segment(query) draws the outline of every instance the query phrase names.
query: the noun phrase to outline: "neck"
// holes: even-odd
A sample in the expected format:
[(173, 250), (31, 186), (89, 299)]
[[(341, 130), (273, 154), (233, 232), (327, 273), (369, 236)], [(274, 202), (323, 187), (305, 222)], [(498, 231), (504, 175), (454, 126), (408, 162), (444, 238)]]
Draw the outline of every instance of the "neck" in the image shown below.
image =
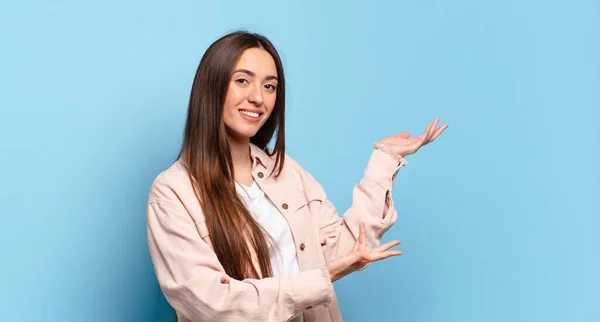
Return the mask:
[(252, 166), (252, 162), (250, 154), (250, 142), (249, 138), (239, 140), (229, 137), (228, 140), (229, 145), (231, 154), (235, 177), (236, 180), (246, 182), (250, 175)]

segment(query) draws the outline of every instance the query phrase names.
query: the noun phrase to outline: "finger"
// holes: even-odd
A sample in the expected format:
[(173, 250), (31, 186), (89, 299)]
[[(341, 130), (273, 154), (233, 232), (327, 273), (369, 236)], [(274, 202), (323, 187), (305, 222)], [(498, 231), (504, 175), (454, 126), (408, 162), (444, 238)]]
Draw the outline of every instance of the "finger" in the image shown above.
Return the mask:
[(440, 128), (436, 130), (430, 139), (429, 142), (433, 142), (448, 126), (449, 125), (445, 124), (440, 127)]
[(359, 235), (356, 241), (355, 242), (351, 252), (358, 252), (361, 248), (361, 244), (365, 236), (364, 235), (364, 224), (365, 223), (361, 222), (359, 224)]
[(359, 227), (358, 249), (358, 251), (365, 251), (366, 247), (366, 234), (365, 229), (364, 222), (360, 222)]
[(420, 135), (418, 143), (419, 144), (417, 148), (417, 149), (421, 146), (426, 143), (428, 138), (430, 129), (432, 124), (428, 124), (423, 134)]
[(430, 128), (432, 124), (433, 123), (431, 123), (427, 125), (422, 135), (427, 136), (429, 132)]
[(377, 253), (370, 253), (368, 257), (371, 263), (372, 262), (378, 261), (394, 256), (401, 256), (403, 252), (396, 250), (389, 250), (389, 251)]
[(435, 131), (436, 130), (440, 120), (439, 118), (436, 118), (433, 123), (430, 129), (429, 137), (428, 138), (427, 142), (429, 142)]
[(403, 132), (396, 135), (397, 137), (406, 139), (406, 138), (410, 137), (410, 132), (406, 131), (407, 132)]
[(429, 128), (431, 124), (428, 124), (425, 129), (424, 132), (417, 136), (411, 138), (411, 139), (415, 139), (419, 141), (422, 141), (423, 138), (426, 137), (429, 130)]
[(359, 223), (359, 235), (356, 241), (355, 242), (353, 247), (351, 251), (353, 253), (357, 252), (361, 249), (362, 245), (362, 241), (364, 238), (364, 223), (360, 222), (362, 223)]
[(372, 250), (371, 252), (381, 252), (386, 251), (392, 247), (393, 247), (400, 244), (400, 241), (398, 240), (394, 240), (392, 241), (391, 241), (381, 245), (378, 247)]
[(353, 253), (357, 252), (359, 243), (358, 240), (356, 240), (353, 247), (351, 251), (351, 253)]

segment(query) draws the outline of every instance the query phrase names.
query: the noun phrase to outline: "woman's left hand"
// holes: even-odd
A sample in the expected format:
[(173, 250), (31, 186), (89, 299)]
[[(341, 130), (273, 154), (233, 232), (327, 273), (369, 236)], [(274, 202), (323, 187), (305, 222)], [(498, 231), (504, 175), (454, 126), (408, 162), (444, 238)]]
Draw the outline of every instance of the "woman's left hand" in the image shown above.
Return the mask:
[(428, 124), (424, 132), (420, 135), (411, 137), (409, 132), (403, 132), (396, 135), (381, 139), (378, 143), (383, 144), (393, 153), (403, 157), (417, 152), (421, 147), (434, 141), (448, 126), (447, 124), (443, 124), (440, 128), (436, 129), (440, 120), (439, 118), (436, 118), (432, 124)]
[(332, 283), (351, 273), (365, 268), (368, 264), (394, 256), (398, 256), (402, 255), (402, 252), (398, 250), (390, 250), (390, 248), (400, 244), (400, 241), (394, 240), (367, 251), (367, 247), (365, 226), (363, 222), (359, 222), (359, 235), (350, 253), (337, 259), (333, 262), (327, 265), (328, 270)]

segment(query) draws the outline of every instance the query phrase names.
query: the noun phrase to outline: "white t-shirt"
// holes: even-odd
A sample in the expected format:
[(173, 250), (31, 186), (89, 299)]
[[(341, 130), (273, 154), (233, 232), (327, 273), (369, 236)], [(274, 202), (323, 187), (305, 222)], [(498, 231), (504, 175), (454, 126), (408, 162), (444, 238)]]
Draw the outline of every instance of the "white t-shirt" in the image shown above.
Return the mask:
[[(252, 186), (247, 186), (236, 182), (236, 191), (252, 215), (271, 238), (267, 237), (267, 242), (270, 254), (270, 259), (274, 277), (284, 276), (299, 273), (299, 268), (294, 240), (288, 222), (268, 197), (264, 193), (257, 183), (253, 182)], [(291, 321), (303, 321), (303, 316), (302, 314)]]

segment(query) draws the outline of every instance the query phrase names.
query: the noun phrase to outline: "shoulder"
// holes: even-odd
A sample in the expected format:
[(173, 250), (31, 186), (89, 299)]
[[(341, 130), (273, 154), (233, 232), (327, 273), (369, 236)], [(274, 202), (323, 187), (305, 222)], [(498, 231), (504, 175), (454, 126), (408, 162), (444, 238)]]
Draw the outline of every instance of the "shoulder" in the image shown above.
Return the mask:
[(171, 166), (157, 175), (150, 186), (148, 197), (148, 203), (151, 204), (155, 203), (183, 210), (188, 210), (197, 200), (189, 177), (189, 173), (183, 164), (179, 160), (174, 162)]
[(293, 171), (299, 171), (304, 170), (297, 161), (288, 154), (286, 153), (284, 157), (285, 166), (287, 166)]
[(305, 193), (313, 195), (318, 195), (321, 197), (325, 198), (325, 192), (320, 184), (316, 178), (304, 167), (295, 159), (287, 154), (286, 153), (284, 160), (284, 172), (289, 171), (292, 175), (288, 173), (288, 177), (292, 176), (297, 179), (300, 186), (301, 186)]
[[(292, 180), (303, 172), (305, 172), (305, 168), (301, 167), (299, 163), (287, 153), (284, 153), (282, 160), (283, 162), (283, 166), (282, 171), (279, 175), (279, 180), (284, 181)], [(280, 155), (272, 148), (261, 149), (253, 145), (253, 154), (258, 157), (259, 160), (264, 163), (265, 167), (276, 173), (280, 165), (277, 161)]]

